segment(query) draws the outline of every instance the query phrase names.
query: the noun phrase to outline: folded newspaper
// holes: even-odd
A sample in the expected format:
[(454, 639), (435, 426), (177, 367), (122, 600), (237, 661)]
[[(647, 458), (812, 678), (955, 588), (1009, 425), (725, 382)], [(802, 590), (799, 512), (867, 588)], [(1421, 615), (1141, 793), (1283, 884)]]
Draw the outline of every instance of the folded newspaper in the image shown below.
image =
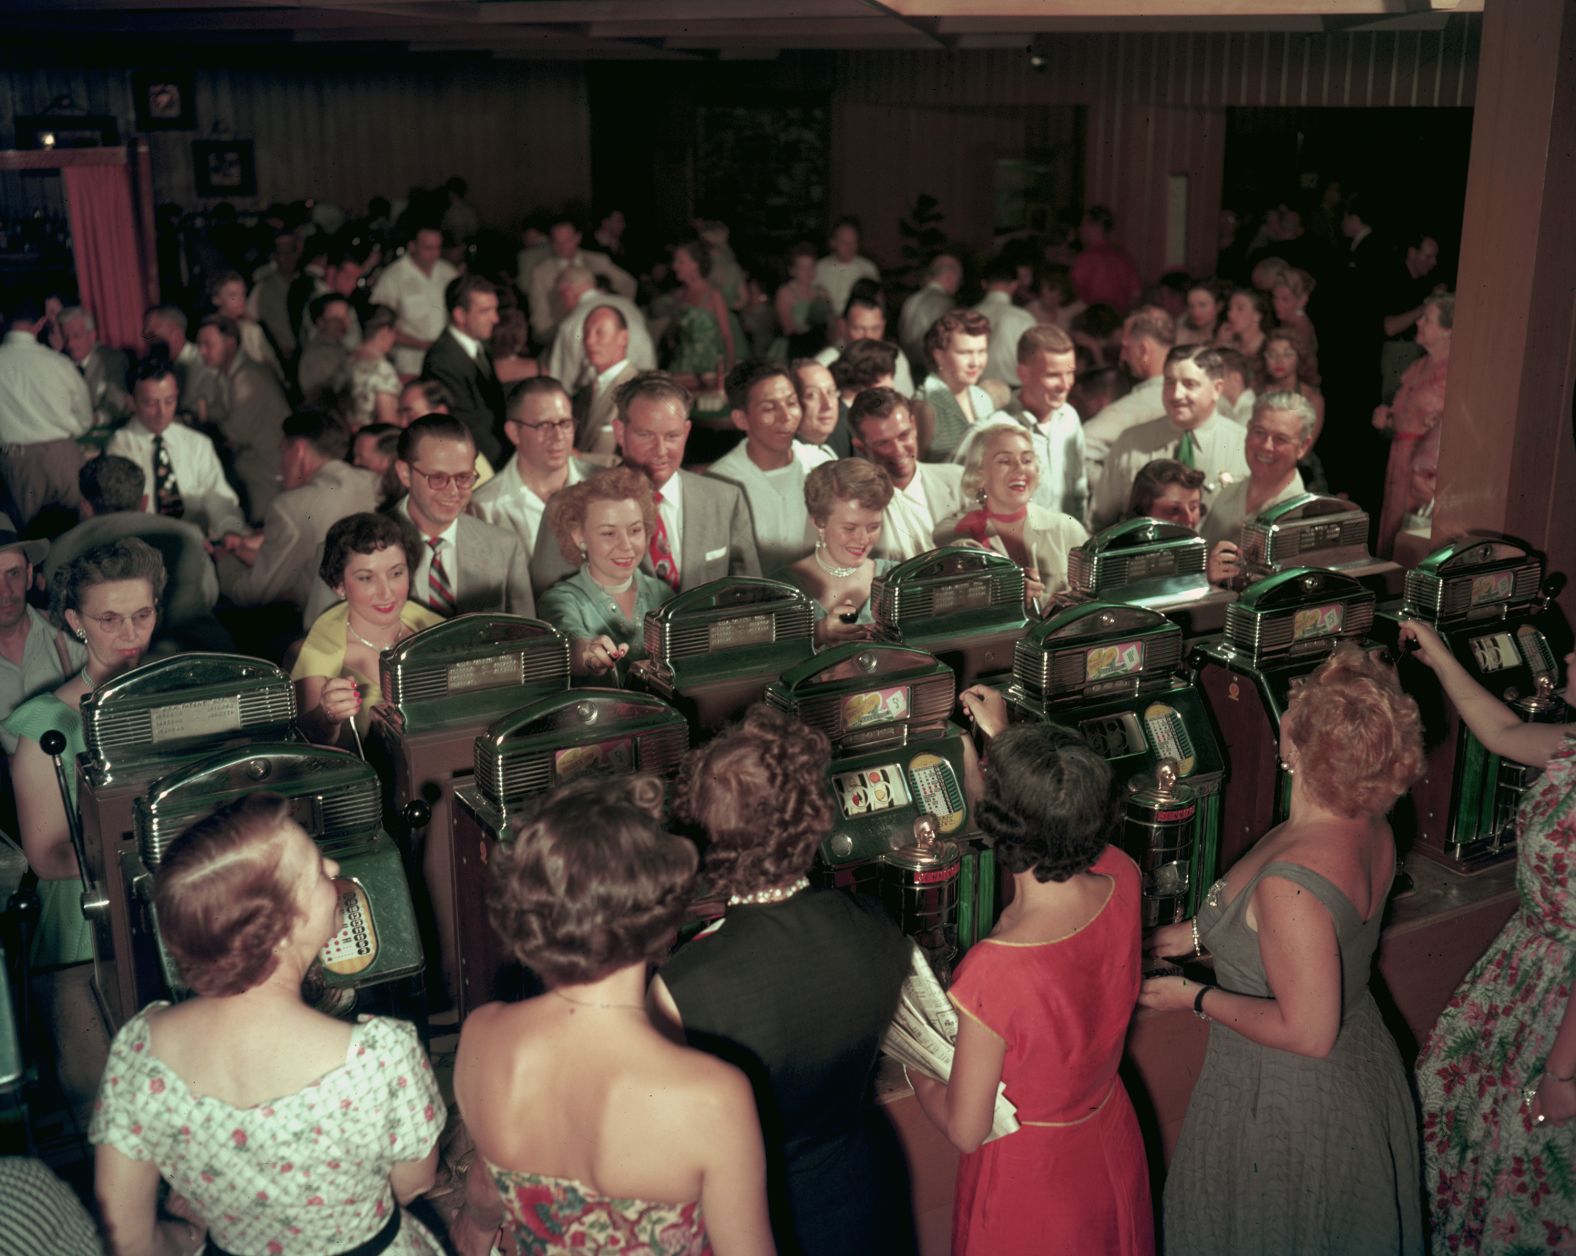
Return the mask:
[[(922, 951), (912, 944), (910, 971), (903, 984), (896, 1013), (882, 1040), (882, 1050), (908, 1068), (917, 1069), (943, 1083), (949, 1079), (958, 1031), (957, 1014)], [(990, 1135), (983, 1141), (988, 1142), (1019, 1130), (1015, 1106), (1005, 1097), (1005, 1085), (999, 1081)]]

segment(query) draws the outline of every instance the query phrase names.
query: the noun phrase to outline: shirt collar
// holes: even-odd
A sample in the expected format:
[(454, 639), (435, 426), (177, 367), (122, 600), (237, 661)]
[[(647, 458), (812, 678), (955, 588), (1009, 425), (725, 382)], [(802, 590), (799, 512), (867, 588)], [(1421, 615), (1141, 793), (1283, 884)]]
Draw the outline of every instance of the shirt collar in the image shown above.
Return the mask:
[(608, 384), (620, 374), (628, 365), (627, 356), (598, 374), (595, 384), (595, 393), (600, 394)]
[(465, 351), (468, 356), (474, 360), (478, 357), (481, 346), (477, 340), (459, 329), (451, 322), (448, 329), (450, 333)]
[[(438, 534), (451, 548), (456, 544), (459, 519), (458, 516), (444, 531)], [(398, 508), (404, 517), (415, 525), (409, 511), (409, 495), (401, 499)], [(430, 540), (429, 535), (416, 524), (419, 533), (424, 544)]]

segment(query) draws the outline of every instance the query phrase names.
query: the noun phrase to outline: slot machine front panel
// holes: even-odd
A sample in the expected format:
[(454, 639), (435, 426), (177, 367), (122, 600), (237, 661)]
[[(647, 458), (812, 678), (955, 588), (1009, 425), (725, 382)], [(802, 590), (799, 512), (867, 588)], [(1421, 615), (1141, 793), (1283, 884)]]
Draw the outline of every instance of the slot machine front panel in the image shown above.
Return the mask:
[(1190, 639), (1221, 630), (1226, 608), (1235, 598), (1235, 593), (1211, 585), (1206, 576), (1208, 545), (1197, 533), (1180, 525), (1144, 518), (1122, 520), (1087, 540), (1068, 555), (1068, 590), (1060, 602), (1065, 608), (1093, 601), (1128, 604), (1161, 613), (1180, 626)]
[(1005, 675), (1011, 668), (1013, 648), (1029, 625), (1023, 603), (1024, 575), (1013, 560), (992, 551), (963, 547), (944, 547), (904, 561), (873, 581), (871, 595), (872, 616), (881, 641), (905, 645), (931, 653), (954, 671), (959, 688)]
[(1298, 566), (1334, 570), (1358, 580), (1379, 598), (1399, 597), (1404, 585), (1405, 570), (1393, 561), (1373, 558), (1368, 549), (1370, 522), (1367, 512), (1341, 498), (1306, 493), (1269, 506), (1254, 519), (1244, 522), (1237, 539), (1247, 580), (1254, 583)]

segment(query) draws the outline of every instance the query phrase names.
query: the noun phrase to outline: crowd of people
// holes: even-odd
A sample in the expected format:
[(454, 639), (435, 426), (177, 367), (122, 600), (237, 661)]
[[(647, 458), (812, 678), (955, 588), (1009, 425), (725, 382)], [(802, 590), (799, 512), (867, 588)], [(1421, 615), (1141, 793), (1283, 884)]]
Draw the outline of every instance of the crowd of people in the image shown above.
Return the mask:
[[(42, 881), (45, 915), (31, 964), (51, 969), (90, 957), (65, 809), (40, 738), (55, 729), (82, 751), (81, 700), (157, 652), (236, 648), (289, 669), (305, 737), (350, 748), (380, 699), (378, 656), (410, 635), (469, 610), (536, 615), (566, 633), (575, 677), (616, 686), (645, 649), (644, 616), (678, 593), (732, 574), (786, 580), (815, 601), (817, 649), (870, 637), (872, 582), (898, 562), (948, 543), (996, 550), (1021, 568), (1028, 612), (1046, 614), (1066, 588), (1069, 552), (1112, 523), (1140, 515), (1198, 530), (1210, 544), (1209, 579), (1239, 581), (1238, 528), (1267, 507), (1308, 490), (1347, 492), (1373, 516), (1382, 553), (1428, 520), (1454, 305), (1429, 283), (1439, 246), (1426, 235), (1387, 253), (1356, 195), (1338, 203), (1322, 253), (1281, 206), (1255, 241), (1224, 241), (1217, 276), (1142, 278), (1102, 206), (1085, 214), (1076, 247), (1006, 248), (980, 270), (981, 300), (959, 304), (969, 267), (945, 252), (902, 300), (861, 248), (855, 219), (787, 256), (778, 284), (744, 268), (713, 221), (645, 268), (623, 251), (624, 217), (532, 219), (510, 276), (473, 266), (474, 213), (454, 185), (429, 218), (375, 211), (353, 224), (278, 221), (269, 259), (246, 276), (220, 236), (183, 277), (202, 301), (150, 308), (136, 361), (98, 343), (89, 309), (14, 295), (0, 367), (0, 713), (16, 814), (2, 819)], [(962, 1015), (950, 1077), (911, 1077), (919, 1103), (962, 1154), (952, 1231), (957, 1252), (1155, 1251), (1158, 1236), (1142, 1136), (1118, 1066), (1135, 1006), (1191, 1011), (1211, 1022), (1208, 1054), (1166, 1183), (1161, 1228), (1169, 1251), (1423, 1251), (1429, 1214), (1435, 1250), (1571, 1250), (1576, 1119), (1570, 728), (1519, 724), (1415, 624), (1420, 654), (1490, 751), (1547, 769), (1522, 812), (1523, 909), (1452, 1001), (1418, 1065), (1422, 1121), (1368, 983), (1396, 855), (1384, 814), (1423, 769), (1417, 710), (1384, 667), (1340, 651), (1293, 697), (1279, 750), (1293, 781), (1290, 816), (1212, 886), (1196, 920), (1140, 937), (1140, 873), (1117, 848), (1113, 774), (1081, 738), (1051, 726), (1011, 726), (990, 689), (960, 696), (988, 749), (969, 782), (975, 817), (1015, 886), (995, 932), (964, 959), (950, 993)], [(870, 1097), (878, 1045), (910, 963), (909, 944), (872, 901), (809, 886), (807, 872), (832, 823), (825, 736), (761, 706), (688, 758), (671, 803), (705, 848), (666, 832), (662, 785), (644, 776), (561, 787), (540, 800), (494, 865), (488, 916), (508, 952), (545, 982), (541, 997), (479, 1010), (463, 1025), (452, 1095), (476, 1153), (446, 1239), (460, 1252), (601, 1247), (654, 1252), (906, 1252), (914, 1242), (903, 1160)], [(155, 891), (161, 934), (195, 997), (142, 1010), (116, 1035), (93, 1124), (102, 1224), (117, 1251), (361, 1252), (442, 1250), (404, 1205), (430, 1188), (447, 1111), (419, 1041), (400, 1021), (337, 1022), (302, 1001), (299, 981), (334, 928), (333, 869), (275, 796), (260, 792), (193, 826), (163, 857)], [(669, 955), (677, 920), (697, 876), (731, 896), (725, 921)], [(1143, 975), (1145, 953), (1215, 958), (1215, 984)], [(1004, 1084), (1022, 1128), (987, 1143), (995, 1095)]]

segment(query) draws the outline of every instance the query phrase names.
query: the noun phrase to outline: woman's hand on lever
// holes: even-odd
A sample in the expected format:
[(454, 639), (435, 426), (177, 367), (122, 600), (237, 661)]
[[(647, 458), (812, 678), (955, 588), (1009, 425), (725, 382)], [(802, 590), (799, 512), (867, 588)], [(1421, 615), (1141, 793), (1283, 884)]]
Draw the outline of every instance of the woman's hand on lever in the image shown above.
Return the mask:
[(999, 691), (983, 685), (976, 684), (965, 689), (959, 696), (959, 702), (970, 722), (987, 737), (993, 737), (1007, 727), (1008, 711), (1004, 695)]
[(855, 607), (841, 606), (834, 609), (824, 618), (817, 623), (815, 630), (815, 642), (824, 648), (867, 639), (871, 637), (871, 625), (844, 621), (840, 616), (847, 611), (858, 611)]
[[(1399, 636), (1403, 650), (1415, 653), (1420, 660), (1436, 671), (1445, 663), (1454, 661), (1454, 657), (1432, 626), (1415, 619), (1406, 619), (1399, 626)], [(1408, 642), (1415, 643), (1409, 649)]]
[(613, 669), (628, 653), (629, 646), (616, 644), (606, 634), (592, 638), (574, 638), (572, 650), (572, 670), (581, 675), (602, 675)]
[(1145, 937), (1144, 944), (1145, 953), (1151, 956), (1169, 958), (1194, 955), (1193, 921), (1187, 921), (1156, 928)]
[(320, 698), (320, 705), (324, 720), (334, 726), (354, 718), (360, 712), (362, 699), (358, 686), (349, 677), (334, 677), (325, 681)]

